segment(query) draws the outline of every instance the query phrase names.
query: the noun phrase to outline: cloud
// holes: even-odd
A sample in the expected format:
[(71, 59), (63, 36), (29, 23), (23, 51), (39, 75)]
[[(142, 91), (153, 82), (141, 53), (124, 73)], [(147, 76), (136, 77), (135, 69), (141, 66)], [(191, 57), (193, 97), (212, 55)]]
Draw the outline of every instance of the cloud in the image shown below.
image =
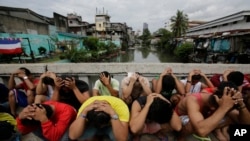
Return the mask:
[(65, 16), (69, 13), (75, 13), (82, 16), (82, 20), (90, 23), (94, 23), (95, 16), (96, 12), (96, 8), (98, 8), (98, 12), (103, 12), (103, 7), (105, 13), (107, 12), (111, 17), (110, 21), (112, 22), (127, 23), (128, 26), (132, 27), (134, 31), (141, 30), (144, 22), (148, 23), (149, 28), (151, 32), (153, 32), (160, 28), (164, 28), (164, 23), (169, 21), (170, 18), (176, 14), (177, 10), (180, 10), (187, 14), (190, 20), (196, 20), (207, 21), (212, 20), (235, 13), (244, 10), (249, 10), (250, 1), (244, 0), (181, 0), (118, 0), (53, 0), (55, 1), (47, 0), (36, 1), (32, 0), (1, 0), (0, 5), (21, 8), (27, 8), (37, 13), (45, 16), (52, 17), (54, 12)]

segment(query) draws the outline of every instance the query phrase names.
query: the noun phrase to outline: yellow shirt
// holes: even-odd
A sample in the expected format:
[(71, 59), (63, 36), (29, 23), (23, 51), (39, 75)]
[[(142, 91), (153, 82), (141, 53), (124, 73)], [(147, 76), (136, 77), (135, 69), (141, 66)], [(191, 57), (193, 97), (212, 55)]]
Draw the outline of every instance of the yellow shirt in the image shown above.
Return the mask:
[(128, 122), (130, 117), (130, 113), (128, 107), (125, 103), (124, 101), (119, 98), (112, 96), (95, 96), (91, 97), (83, 103), (81, 107), (79, 108), (77, 116), (79, 116), (83, 110), (83, 109), (96, 100), (104, 100), (108, 102), (117, 114), (119, 118), (119, 120), (124, 122)]
[(12, 118), (14, 117), (7, 113), (1, 113), (0, 111), (0, 121), (6, 121), (10, 123), (10, 124), (14, 126), (14, 130), (17, 130), (17, 123), (15, 118)]

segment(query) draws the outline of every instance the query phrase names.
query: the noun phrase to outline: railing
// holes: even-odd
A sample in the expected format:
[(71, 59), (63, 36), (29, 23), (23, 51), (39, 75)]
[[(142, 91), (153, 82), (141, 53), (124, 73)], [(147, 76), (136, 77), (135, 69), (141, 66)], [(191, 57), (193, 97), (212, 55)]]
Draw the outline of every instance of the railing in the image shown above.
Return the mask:
[(186, 75), (190, 71), (195, 68), (199, 68), (204, 73), (209, 75), (217, 73), (223, 73), (227, 69), (231, 69), (240, 71), (244, 73), (250, 73), (250, 64), (209, 64), (187, 63), (56, 63), (58, 64), (52, 63), (37, 63), (35, 64), (0, 64), (0, 76), (5, 76), (11, 74), (15, 70), (21, 67), (25, 67), (31, 70), (35, 74), (39, 74), (43, 73), (46, 66), (49, 71), (56, 72), (60, 74), (68, 73), (72, 74), (87, 75), (92, 75), (98, 73), (105, 70), (115, 75), (121, 75), (127, 72), (134, 72), (136, 71), (146, 75), (153, 75), (161, 73), (166, 67), (171, 67), (174, 73), (178, 75)]
[(195, 68), (199, 68), (202, 72), (210, 76), (217, 73), (223, 73), (227, 69), (231, 69), (243, 72), (244, 73), (250, 73), (250, 64), (202, 64), (186, 63), (188, 64), (182, 63), (56, 63), (58, 64), (50, 63), (37, 63), (35, 64), (0, 64), (0, 82), (8, 84), (7, 82), (11, 73), (21, 67), (25, 67), (29, 69), (34, 75), (38, 77), (44, 72), (46, 67), (50, 71), (57, 73), (59, 75), (66, 74), (77, 75), (79, 79), (81, 79), (89, 83), (91, 88), (94, 79), (95, 81), (98, 77), (98, 74), (103, 71), (107, 71), (111, 73), (114, 77), (120, 80), (127, 75), (127, 72), (139, 72), (146, 76), (150, 79), (158, 75), (167, 67), (171, 67), (175, 75), (179, 77), (183, 77), (187, 76), (190, 71)]

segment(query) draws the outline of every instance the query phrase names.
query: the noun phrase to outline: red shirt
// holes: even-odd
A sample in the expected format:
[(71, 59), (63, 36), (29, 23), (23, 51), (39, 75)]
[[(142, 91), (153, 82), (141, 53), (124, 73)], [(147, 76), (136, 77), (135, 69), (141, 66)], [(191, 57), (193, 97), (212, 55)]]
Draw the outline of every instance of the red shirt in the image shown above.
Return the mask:
[[(21, 87), (22, 88), (27, 92), (28, 89), (29, 91), (29, 89), (26, 83), (24, 81), (20, 84), (19, 84)], [(36, 86), (38, 84), (39, 80), (40, 79), (34, 79), (32, 83)]]
[[(54, 105), (55, 109), (54, 110), (53, 116), (46, 122), (41, 124), (42, 132), (43, 136), (47, 139), (51, 141), (57, 141), (61, 139), (63, 135), (66, 131), (70, 125), (75, 119), (77, 114), (74, 108), (71, 106), (70, 105), (54, 101), (47, 101), (42, 104)], [(19, 131), (23, 134), (26, 134), (33, 131), (37, 129), (39, 127), (30, 126), (26, 126), (22, 125), (21, 121), (17, 116), (17, 127)]]

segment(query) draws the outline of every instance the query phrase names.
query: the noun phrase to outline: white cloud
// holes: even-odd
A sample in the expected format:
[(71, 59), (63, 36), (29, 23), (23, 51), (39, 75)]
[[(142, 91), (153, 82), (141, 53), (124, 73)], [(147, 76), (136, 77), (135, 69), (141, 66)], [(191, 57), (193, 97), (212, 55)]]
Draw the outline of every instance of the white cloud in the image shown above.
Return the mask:
[(37, 13), (45, 16), (52, 17), (54, 11), (55, 12), (65, 16), (69, 13), (76, 13), (81, 16), (83, 20), (93, 24), (96, 11), (97, 7), (99, 12), (104, 10), (106, 12), (111, 16), (111, 22), (118, 22), (122, 23), (126, 22), (128, 26), (132, 27), (134, 31), (141, 30), (144, 22), (148, 23), (150, 31), (153, 32), (160, 28), (164, 28), (164, 23), (169, 21), (170, 17), (175, 15), (177, 10), (181, 10), (188, 15), (190, 20), (202, 20), (207, 21), (212, 20), (235, 13), (244, 10), (250, 10), (250, 1), (244, 0), (181, 0), (115, 0), (52, 0), (43, 0), (39, 1), (35, 0), (1, 0), (0, 3), (1, 6), (7, 6), (21, 8), (27, 8)]

